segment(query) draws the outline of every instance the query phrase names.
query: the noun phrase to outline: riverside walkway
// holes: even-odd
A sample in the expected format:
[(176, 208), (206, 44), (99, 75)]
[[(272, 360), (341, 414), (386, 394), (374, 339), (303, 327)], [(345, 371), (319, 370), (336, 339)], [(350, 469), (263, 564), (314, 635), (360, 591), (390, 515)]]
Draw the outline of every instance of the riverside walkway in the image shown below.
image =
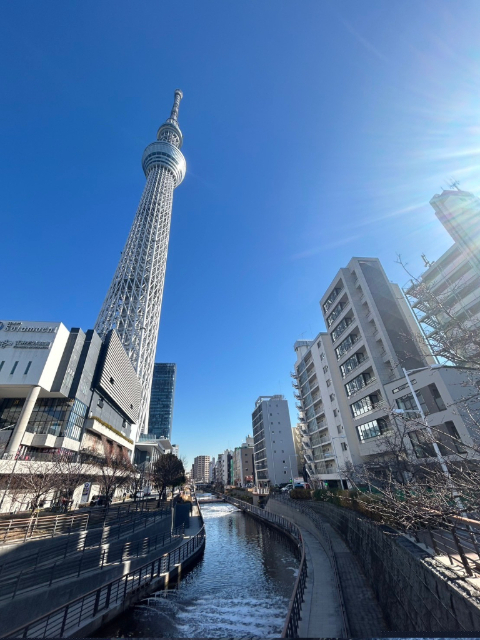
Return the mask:
[(292, 500), (288, 497), (269, 499), (266, 510), (286, 518), (300, 527), (305, 547), (308, 571), (304, 599), (301, 610), (301, 620), (297, 636), (307, 638), (330, 637), (370, 637), (381, 636), (387, 629), (380, 607), (355, 557), (335, 530), (314, 511), (308, 506)]
[[(111, 565), (98, 566), (78, 575), (71, 573), (52, 585), (41, 583), (28, 593), (17, 593), (15, 598), (0, 603), (1, 636), (44, 637), (65, 637), (87, 626), (97, 628), (126, 606), (147, 593), (151, 585), (161, 585), (162, 581), (168, 583), (168, 578), (173, 568), (180, 574), (183, 563), (203, 545), (203, 522), (200, 513), (195, 505), (189, 525), (184, 535), (178, 530), (172, 535), (160, 534), (155, 530), (166, 518), (159, 520), (151, 535), (157, 539), (157, 545), (145, 544), (145, 538), (141, 540), (141, 553), (116, 558)], [(30, 622), (20, 628), (15, 628), (15, 622), (25, 619), (25, 610), (30, 613)], [(2, 615), (3, 604), (6, 608)]]

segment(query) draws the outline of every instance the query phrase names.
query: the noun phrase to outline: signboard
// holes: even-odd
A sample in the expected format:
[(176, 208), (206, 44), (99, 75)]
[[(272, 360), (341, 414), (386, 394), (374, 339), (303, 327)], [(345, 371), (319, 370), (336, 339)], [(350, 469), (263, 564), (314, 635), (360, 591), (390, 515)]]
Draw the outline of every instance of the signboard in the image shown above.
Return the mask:
[(80, 502), (83, 503), (87, 502), (89, 497), (91, 487), (91, 483), (87, 481), (84, 485)]

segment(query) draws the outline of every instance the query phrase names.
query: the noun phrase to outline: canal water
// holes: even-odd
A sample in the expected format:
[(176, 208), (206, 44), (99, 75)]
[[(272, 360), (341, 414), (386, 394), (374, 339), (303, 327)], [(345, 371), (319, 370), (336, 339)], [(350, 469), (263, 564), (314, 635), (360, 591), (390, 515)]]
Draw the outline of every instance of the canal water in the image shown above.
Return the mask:
[(282, 630), (299, 565), (291, 541), (280, 533), (235, 509), (229, 504), (203, 505), (202, 510), (207, 535), (205, 553), (201, 561), (174, 586), (129, 609), (99, 631), (95, 632), (95, 637), (224, 638), (278, 638)]

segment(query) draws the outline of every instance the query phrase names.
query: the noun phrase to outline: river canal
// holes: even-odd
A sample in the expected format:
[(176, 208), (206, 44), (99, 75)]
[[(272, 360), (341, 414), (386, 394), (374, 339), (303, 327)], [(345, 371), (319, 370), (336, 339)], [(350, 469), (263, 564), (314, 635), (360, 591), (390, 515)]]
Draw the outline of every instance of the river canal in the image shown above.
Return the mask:
[(227, 637), (244, 638), (278, 638), (282, 630), (297, 573), (298, 563), (291, 542), (280, 533), (226, 504), (210, 504), (202, 507), (206, 530), (206, 549), (202, 559), (178, 584), (131, 608), (95, 634), (95, 637), (223, 638)]

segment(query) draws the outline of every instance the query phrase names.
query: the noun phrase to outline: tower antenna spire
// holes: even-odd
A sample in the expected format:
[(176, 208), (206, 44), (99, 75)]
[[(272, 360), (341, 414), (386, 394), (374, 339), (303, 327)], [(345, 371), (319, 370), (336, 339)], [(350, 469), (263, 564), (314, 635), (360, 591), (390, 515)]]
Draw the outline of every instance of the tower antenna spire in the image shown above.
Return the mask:
[(176, 89), (174, 95), (174, 103), (171, 112), (170, 119), (175, 120), (173, 121), (178, 122), (178, 114), (179, 110), (180, 102), (183, 97), (183, 93), (180, 89)]

